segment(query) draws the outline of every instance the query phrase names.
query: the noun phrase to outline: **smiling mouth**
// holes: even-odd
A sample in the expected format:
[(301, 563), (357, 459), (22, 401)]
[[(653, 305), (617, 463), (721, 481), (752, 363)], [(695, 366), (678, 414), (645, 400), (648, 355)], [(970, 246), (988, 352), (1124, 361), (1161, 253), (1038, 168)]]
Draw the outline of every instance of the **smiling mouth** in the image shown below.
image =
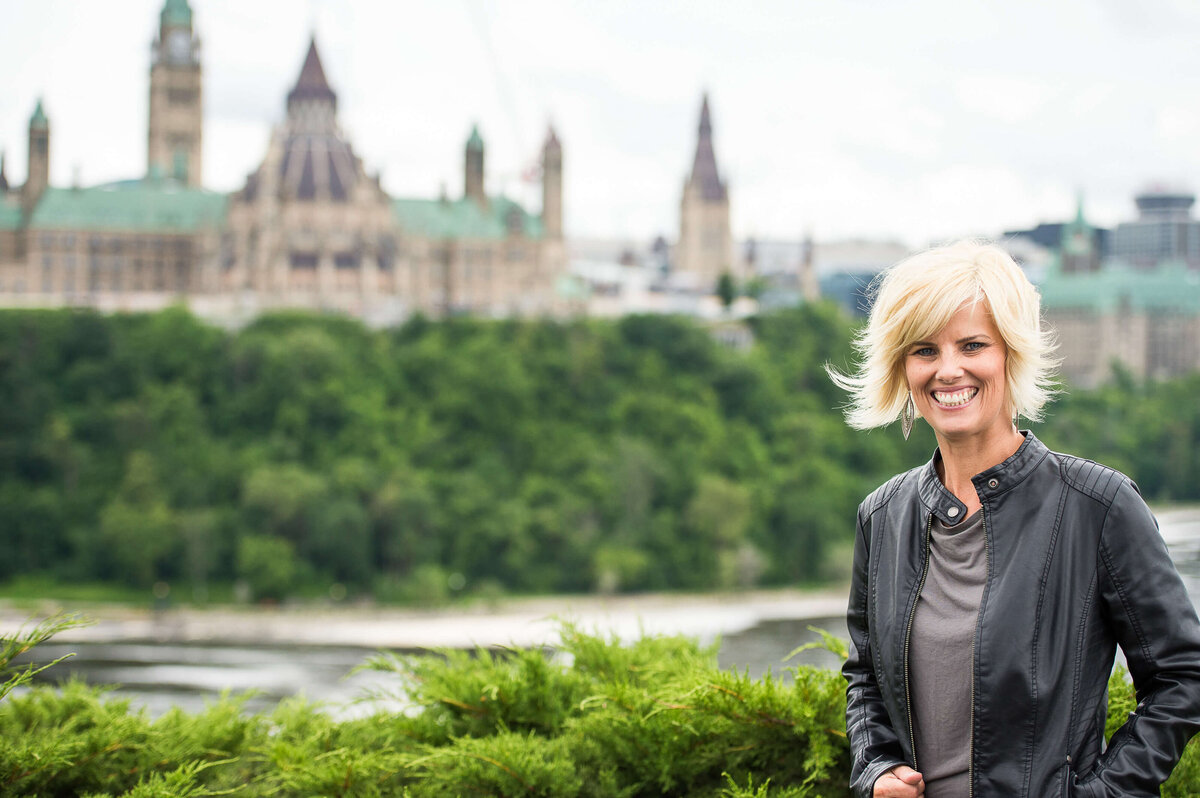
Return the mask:
[(973, 399), (978, 392), (978, 388), (974, 387), (966, 387), (952, 391), (936, 391), (932, 392), (933, 397), (938, 405), (949, 408), (958, 407), (966, 404)]

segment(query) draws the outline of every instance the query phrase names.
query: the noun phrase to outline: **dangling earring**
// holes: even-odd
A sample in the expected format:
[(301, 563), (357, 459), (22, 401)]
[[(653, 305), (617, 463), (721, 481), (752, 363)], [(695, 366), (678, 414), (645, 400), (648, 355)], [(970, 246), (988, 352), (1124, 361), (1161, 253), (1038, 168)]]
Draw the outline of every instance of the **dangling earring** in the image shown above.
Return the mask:
[(912, 395), (910, 391), (901, 414), (901, 419), (902, 433), (905, 440), (909, 439), (910, 434), (912, 430), (916, 414)]

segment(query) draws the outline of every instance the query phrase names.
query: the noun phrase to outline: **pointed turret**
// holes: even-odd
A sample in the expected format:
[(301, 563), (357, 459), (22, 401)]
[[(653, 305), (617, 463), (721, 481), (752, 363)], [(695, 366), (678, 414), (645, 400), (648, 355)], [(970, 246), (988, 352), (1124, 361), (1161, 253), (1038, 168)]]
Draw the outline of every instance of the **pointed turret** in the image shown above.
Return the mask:
[(815, 247), (811, 231), (807, 231), (802, 242), (800, 263), (799, 282), (802, 297), (806, 303), (812, 303), (818, 301), (820, 297), (820, 290), (814, 263), (814, 257)]
[(328, 83), (315, 42), (315, 37), (312, 37), (301, 71), (294, 88), (288, 93), (287, 106), (290, 113), (296, 104), (307, 101), (327, 103), (336, 108), (337, 96)]
[(562, 148), (553, 126), (549, 126), (542, 152), (542, 169), (543, 191), (542, 219), (544, 233), (547, 238), (559, 239), (563, 236), (562, 205)]
[(160, 14), (160, 22), (163, 27), (183, 27), (190, 28), (192, 24), (192, 10), (187, 0), (167, 0)]
[(477, 125), (473, 125), (472, 130), (466, 145), (469, 150), (477, 150), (482, 151), (484, 148), (484, 144)]
[(481, 206), (485, 205), (487, 201), (484, 184), (484, 167), (485, 147), (477, 125), (473, 125), (470, 135), (465, 146), (464, 159), (464, 197), (475, 201)]
[(728, 273), (735, 277), (733, 273), (740, 265), (735, 259), (730, 228), (729, 198), (726, 184), (722, 181), (717, 167), (713, 142), (713, 129), (708, 94), (704, 93), (702, 100), (696, 146), (691, 170), (685, 182), (681, 206), (679, 245), (676, 252), (675, 267), (678, 271), (690, 274), (693, 287), (703, 291), (711, 291), (721, 276)]
[(698, 189), (703, 199), (710, 201), (720, 201), (726, 199), (726, 188), (720, 179), (715, 159), (712, 137), (712, 127), (708, 96), (706, 92), (703, 96), (698, 133), (697, 147), (695, 152), (690, 180)]
[(374, 184), (337, 124), (337, 96), (329, 84), (314, 37), (310, 41), (297, 81), (287, 96), (287, 118), (274, 135), (282, 146), (268, 159), (252, 187), (256, 193), (261, 185), (268, 194), (287, 201), (353, 203), (356, 193)]
[(1090, 240), (1092, 229), (1085, 217), (1083, 195), (1080, 191), (1077, 195), (1077, 205), (1075, 219), (1063, 227), (1062, 246), (1066, 248), (1076, 245), (1082, 237), (1085, 240)]
[(1077, 207), (1075, 219), (1063, 227), (1060, 250), (1061, 266), (1064, 273), (1095, 272), (1099, 267), (1099, 255), (1096, 245), (1094, 228), (1085, 219), (1082, 191), (1077, 196)]
[(30, 119), (30, 130), (44, 130), (48, 129), (49, 122), (43, 107), (42, 99), (39, 97), (34, 111)]
[(37, 204), (48, 183), (50, 140), (50, 125), (40, 97), (30, 119), (28, 137), (28, 160), (27, 179), (22, 189), (22, 204), (27, 213)]

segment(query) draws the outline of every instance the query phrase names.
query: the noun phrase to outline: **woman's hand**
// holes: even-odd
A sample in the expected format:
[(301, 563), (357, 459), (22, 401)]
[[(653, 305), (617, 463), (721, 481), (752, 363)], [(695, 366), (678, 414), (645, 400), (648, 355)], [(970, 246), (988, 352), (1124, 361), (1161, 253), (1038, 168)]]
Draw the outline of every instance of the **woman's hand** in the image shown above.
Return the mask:
[(924, 795), (925, 789), (922, 774), (905, 765), (900, 765), (883, 774), (875, 783), (873, 789), (873, 798), (917, 798)]

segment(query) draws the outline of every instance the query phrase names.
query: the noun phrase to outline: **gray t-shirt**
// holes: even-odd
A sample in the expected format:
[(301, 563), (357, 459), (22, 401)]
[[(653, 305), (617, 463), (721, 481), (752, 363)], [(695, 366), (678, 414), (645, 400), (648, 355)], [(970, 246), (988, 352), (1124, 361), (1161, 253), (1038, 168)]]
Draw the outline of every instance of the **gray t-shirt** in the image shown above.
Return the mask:
[(986, 546), (982, 511), (949, 528), (933, 518), (928, 573), (917, 603), (911, 634), (909, 667), (917, 764), (925, 779), (925, 798), (965, 798), (969, 793), (972, 676), (975, 629), (987, 573)]

